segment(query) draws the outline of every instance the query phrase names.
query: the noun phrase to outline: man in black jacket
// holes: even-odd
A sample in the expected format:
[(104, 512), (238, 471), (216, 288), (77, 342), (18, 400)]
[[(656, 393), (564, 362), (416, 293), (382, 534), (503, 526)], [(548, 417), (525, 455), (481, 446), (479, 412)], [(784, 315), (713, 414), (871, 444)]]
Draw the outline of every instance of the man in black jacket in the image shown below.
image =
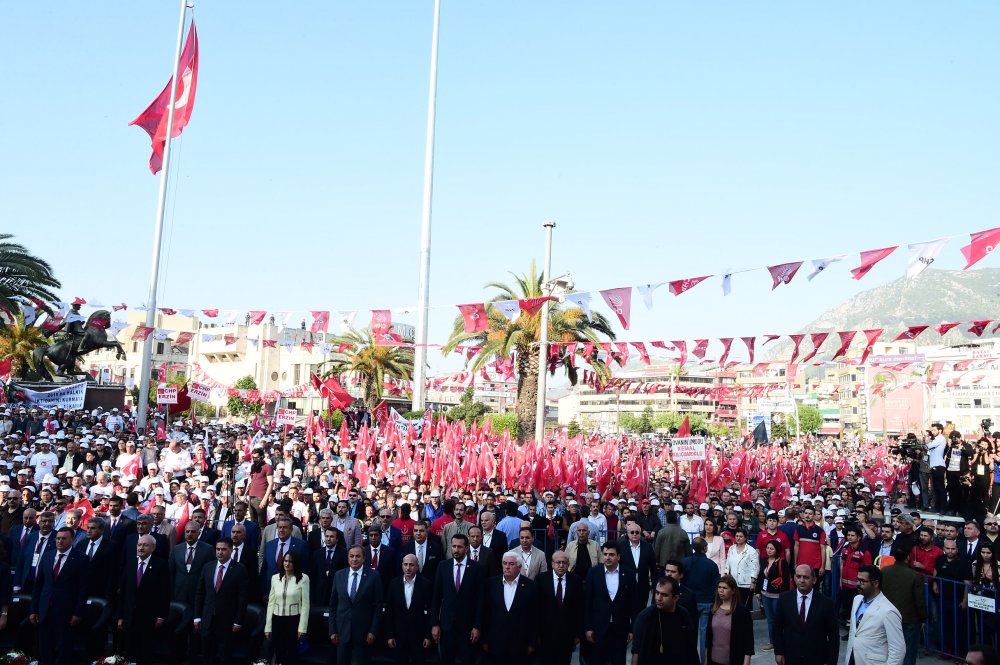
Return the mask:
[(679, 665), (699, 665), (697, 616), (693, 616), (678, 604), (680, 596), (680, 584), (674, 578), (666, 577), (658, 581), (654, 590), (654, 605), (642, 610), (637, 617), (634, 624), (634, 638), (632, 643), (633, 665), (650, 665), (670, 662)]
[(493, 665), (518, 665), (529, 662), (537, 638), (538, 609), (536, 598), (536, 588), (533, 582), (521, 574), (522, 561), (519, 555), (507, 552), (502, 559), (502, 574), (488, 579), (484, 586), (484, 597), (486, 620), (484, 634), (484, 649)]
[(815, 590), (816, 577), (812, 568), (806, 565), (798, 565), (794, 571), (795, 590), (780, 594), (774, 625), (774, 652), (776, 665), (838, 665), (840, 638), (837, 622), (837, 610), (832, 600)]
[(392, 579), (386, 592), (385, 613), (385, 637), (397, 665), (422, 665), (425, 661), (425, 655), (431, 643), (430, 614), (432, 595), (432, 582), (417, 574), (417, 560), (415, 554), (408, 554), (403, 557), (402, 566), (403, 575)]
[(569, 665), (575, 648), (580, 642), (582, 630), (584, 593), (582, 580), (576, 575), (568, 571), (569, 561), (565, 552), (558, 550), (552, 555), (551, 570), (537, 576), (535, 580), (539, 610), (539, 616), (547, 618), (539, 636), (539, 656), (542, 663), (554, 665)]
[(632, 639), (632, 624), (635, 613), (634, 608), (636, 596), (634, 575), (624, 571), (620, 563), (619, 543), (608, 541), (602, 547), (604, 564), (589, 570), (585, 593), (584, 627), (587, 641), (593, 645), (594, 662), (598, 664), (624, 665), (627, 643)]
[(138, 665), (148, 665), (153, 662), (152, 649), (156, 642), (156, 628), (164, 626), (168, 616), (170, 601), (170, 582), (168, 568), (164, 558), (153, 556), (158, 543), (150, 533), (138, 537), (135, 555), (127, 561), (121, 572), (118, 596), (118, 628), (125, 643), (124, 650), (130, 659)]
[[(194, 608), (194, 627), (202, 641), (202, 654), (204, 662), (210, 664), (230, 665), (233, 640), (243, 631), (244, 615), (249, 597), (245, 567), (232, 560), (233, 544), (231, 538), (220, 538), (215, 547), (216, 563), (204, 566), (197, 584)], [(253, 628), (248, 626), (245, 635), (249, 635)]]

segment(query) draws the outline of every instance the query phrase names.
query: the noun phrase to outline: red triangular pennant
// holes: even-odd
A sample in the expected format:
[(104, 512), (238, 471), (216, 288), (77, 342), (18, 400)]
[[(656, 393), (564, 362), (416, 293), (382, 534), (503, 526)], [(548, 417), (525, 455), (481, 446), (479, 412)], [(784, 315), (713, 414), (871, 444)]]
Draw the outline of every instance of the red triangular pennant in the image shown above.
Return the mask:
[(676, 296), (677, 296), (691, 289), (698, 284), (712, 276), (710, 275), (673, 281), (668, 283), (669, 291)]
[(629, 330), (630, 316), (630, 306), (632, 287), (619, 287), (621, 288), (608, 289), (599, 291), (607, 304), (616, 314), (625, 330)]
[(890, 255), (894, 251), (899, 247), (893, 246), (874, 250), (869, 250), (860, 252), (860, 265), (856, 268), (852, 269), (851, 272), (855, 280), (860, 280), (879, 262)]
[(776, 289), (780, 284), (788, 284), (792, 280), (803, 263), (802, 261), (770, 266), (767, 268), (772, 277), (773, 281), (772, 290)]

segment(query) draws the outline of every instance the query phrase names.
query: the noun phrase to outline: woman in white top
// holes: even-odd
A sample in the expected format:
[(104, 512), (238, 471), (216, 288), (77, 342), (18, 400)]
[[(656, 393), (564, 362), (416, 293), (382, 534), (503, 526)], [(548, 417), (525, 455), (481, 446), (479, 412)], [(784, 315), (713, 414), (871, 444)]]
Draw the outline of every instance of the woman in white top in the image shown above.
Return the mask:
[(759, 553), (747, 543), (747, 532), (742, 526), (733, 531), (734, 544), (730, 547), (727, 558), (727, 574), (735, 578), (739, 591), (739, 602), (749, 610), (752, 610), (752, 601), (757, 578), (760, 570)]
[(724, 539), (718, 534), (719, 528), (713, 517), (705, 517), (702, 535), (708, 545), (706, 554), (707, 558), (716, 563), (721, 574), (725, 574), (726, 570), (726, 555)]
[(272, 639), (272, 632), (276, 663), (283, 665), (295, 665), (299, 662), (298, 641), (304, 638), (307, 632), (310, 607), (310, 593), (309, 576), (301, 572), (301, 559), (296, 551), (289, 551), (283, 558), (283, 571), (272, 576), (264, 631), (266, 639)]

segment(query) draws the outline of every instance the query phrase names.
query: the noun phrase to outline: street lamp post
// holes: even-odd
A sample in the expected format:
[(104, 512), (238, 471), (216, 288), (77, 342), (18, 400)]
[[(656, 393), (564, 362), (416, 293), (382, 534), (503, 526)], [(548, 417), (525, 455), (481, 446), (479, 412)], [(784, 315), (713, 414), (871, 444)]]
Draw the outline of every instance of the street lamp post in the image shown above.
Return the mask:
[[(542, 304), (540, 320), (539, 365), (536, 405), (535, 442), (541, 442), (544, 435), (546, 376), (548, 356), (548, 301)], [(552, 289), (549, 280), (551, 272), (552, 231), (556, 223), (552, 221), (547, 221), (543, 224), (546, 234), (545, 255), (542, 279), (543, 296), (549, 295)]]

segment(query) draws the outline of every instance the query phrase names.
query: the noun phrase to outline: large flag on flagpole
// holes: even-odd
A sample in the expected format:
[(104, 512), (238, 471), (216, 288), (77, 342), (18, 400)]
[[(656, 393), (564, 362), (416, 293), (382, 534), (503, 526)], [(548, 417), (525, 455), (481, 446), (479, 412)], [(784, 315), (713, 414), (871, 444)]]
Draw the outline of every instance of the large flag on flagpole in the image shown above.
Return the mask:
[[(178, 63), (178, 80), (174, 102), (174, 118), (171, 138), (178, 137), (190, 120), (196, 94), (198, 70), (198, 40), (195, 24), (192, 20), (185, 45)], [(163, 90), (151, 104), (133, 121), (129, 125), (138, 125), (148, 133), (152, 142), (152, 154), (149, 165), (151, 171), (154, 175), (161, 170), (164, 148), (166, 139), (170, 92), (172, 86), (173, 76)]]

